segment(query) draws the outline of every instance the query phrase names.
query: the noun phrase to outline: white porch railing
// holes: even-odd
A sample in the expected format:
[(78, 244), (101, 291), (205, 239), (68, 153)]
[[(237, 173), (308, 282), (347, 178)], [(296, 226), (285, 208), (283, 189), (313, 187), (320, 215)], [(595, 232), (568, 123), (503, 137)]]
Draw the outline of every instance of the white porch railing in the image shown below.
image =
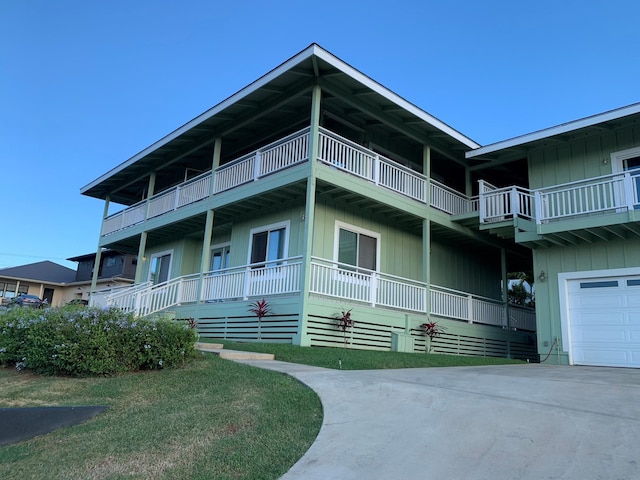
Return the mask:
[(107, 305), (138, 315), (149, 315), (177, 305), (192, 303), (199, 301), (213, 302), (260, 296), (266, 296), (299, 292), (300, 281), (300, 256), (279, 260), (277, 264), (268, 263), (255, 264), (204, 273), (202, 280), (202, 286), (200, 291), (200, 274), (193, 274), (179, 277), (154, 285), (149, 282), (131, 287), (107, 296)]
[(210, 170), (188, 181), (157, 194), (148, 199), (107, 217), (103, 222), (101, 235), (104, 236), (135, 225), (149, 218), (157, 217), (208, 197), (211, 193), (212, 176), (214, 180), (213, 194), (219, 193), (259, 179), (288, 167), (308, 160), (308, 127), (218, 168), (213, 176)]
[(538, 223), (569, 217), (588, 215), (597, 213), (621, 212), (636, 209), (640, 204), (639, 188), (640, 184), (640, 169), (628, 172), (618, 173), (564, 184), (538, 190), (535, 192), (538, 211), (540, 212), (537, 219)]
[(308, 160), (309, 127), (301, 131), (288, 136), (216, 169), (215, 178), (214, 193), (218, 193), (261, 178), (294, 165)]
[[(155, 285), (147, 283), (130, 287), (107, 296), (107, 304), (138, 315), (148, 315), (178, 305), (199, 302), (212, 303), (300, 292), (302, 257), (292, 257), (274, 262), (246, 265), (203, 274), (201, 283), (199, 274), (186, 275)], [(383, 273), (357, 268), (353, 266), (312, 256), (310, 267), (310, 293), (331, 297), (350, 302), (359, 302), (375, 307), (380, 306), (426, 314), (427, 287), (424, 283)], [(535, 331), (535, 312), (531, 309), (509, 306), (509, 323), (507, 323), (507, 307), (500, 301), (468, 293), (431, 285), (431, 314), (464, 321)]]
[(425, 313), (426, 307), (426, 287), (423, 283), (368, 270), (352, 267), (354, 266), (313, 257), (311, 262), (310, 285), (310, 293), (329, 296), (353, 301), (366, 303), (372, 306), (378, 305)]
[(430, 182), (430, 205), (449, 214), (455, 215), (474, 212), (478, 212), (478, 197), (469, 197), (451, 188), (432, 179)]
[(623, 212), (640, 207), (640, 170), (618, 173), (557, 185), (532, 191), (521, 187), (514, 186), (497, 188), (484, 181), (480, 180), (480, 223), (498, 222), (518, 216), (529, 219), (534, 219), (538, 223), (597, 214)]
[(529, 219), (534, 218), (534, 195), (527, 189), (515, 186), (500, 188), (495, 187), (487, 182), (479, 180), (479, 214), (481, 223), (489, 223), (501, 221), (516, 217), (521, 217)]
[(357, 176), (426, 204), (426, 178), (420, 174), (336, 134), (321, 128), (319, 138), (318, 160), (331, 166)]

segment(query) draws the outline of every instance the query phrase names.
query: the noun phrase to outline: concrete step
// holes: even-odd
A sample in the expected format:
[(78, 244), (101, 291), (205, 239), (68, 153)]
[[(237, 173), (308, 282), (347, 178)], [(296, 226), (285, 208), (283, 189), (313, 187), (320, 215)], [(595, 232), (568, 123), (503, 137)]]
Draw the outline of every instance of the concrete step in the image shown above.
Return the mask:
[(205, 351), (216, 350), (220, 350), (224, 348), (223, 344), (216, 343), (212, 343), (196, 342), (194, 347), (198, 350)]
[(273, 354), (231, 350), (225, 350), (223, 345), (220, 344), (197, 342), (194, 347), (200, 351), (212, 353), (218, 355), (222, 358), (230, 360), (274, 360), (274, 356)]

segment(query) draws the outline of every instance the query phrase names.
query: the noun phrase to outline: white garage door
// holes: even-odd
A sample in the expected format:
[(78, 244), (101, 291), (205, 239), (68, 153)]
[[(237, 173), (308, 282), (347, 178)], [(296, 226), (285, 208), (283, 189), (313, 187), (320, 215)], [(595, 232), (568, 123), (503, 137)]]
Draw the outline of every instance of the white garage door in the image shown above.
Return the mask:
[(616, 366), (640, 368), (640, 275), (569, 280), (568, 285), (569, 335), (572, 363), (579, 365)]

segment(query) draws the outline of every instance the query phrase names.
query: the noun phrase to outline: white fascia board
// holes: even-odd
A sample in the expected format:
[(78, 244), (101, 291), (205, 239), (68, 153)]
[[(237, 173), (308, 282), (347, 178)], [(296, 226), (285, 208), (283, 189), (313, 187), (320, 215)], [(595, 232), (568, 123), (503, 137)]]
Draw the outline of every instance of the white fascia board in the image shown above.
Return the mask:
[(219, 113), (231, 105), (246, 97), (291, 68), (302, 61), (313, 55), (315, 45), (311, 45), (304, 50), (260, 78), (216, 105), (172, 132), (129, 159), (101, 176), (92, 182), (81, 188), (80, 192), (82, 194), (101, 183), (113, 175), (125, 169), (135, 163), (142, 158), (161, 147), (203, 122)]
[(635, 114), (640, 113), (640, 103), (635, 103), (630, 105), (573, 121), (506, 140), (482, 147), (466, 153), (466, 158), (472, 158), (497, 152), (497, 151), (520, 146), (525, 144), (563, 134), (602, 123), (614, 120)]
[(470, 148), (478, 148), (480, 145), (456, 130), (401, 97), (377, 82), (341, 60), (329, 52), (316, 45), (317, 50), (314, 53), (320, 58), (331, 64), (363, 85), (409, 112), (467, 146)]

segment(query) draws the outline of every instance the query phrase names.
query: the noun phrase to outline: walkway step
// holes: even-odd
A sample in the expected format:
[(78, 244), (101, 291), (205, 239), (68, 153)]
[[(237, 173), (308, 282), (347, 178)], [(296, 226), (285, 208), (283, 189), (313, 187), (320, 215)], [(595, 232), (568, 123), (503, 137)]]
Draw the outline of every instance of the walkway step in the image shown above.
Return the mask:
[(274, 355), (267, 353), (260, 353), (244, 351), (230, 350), (225, 350), (222, 344), (196, 342), (195, 348), (200, 351), (212, 353), (218, 355), (222, 358), (230, 360), (274, 360)]
[(195, 349), (203, 351), (220, 350), (224, 348), (223, 344), (216, 343), (212, 343), (196, 342), (195, 345)]

